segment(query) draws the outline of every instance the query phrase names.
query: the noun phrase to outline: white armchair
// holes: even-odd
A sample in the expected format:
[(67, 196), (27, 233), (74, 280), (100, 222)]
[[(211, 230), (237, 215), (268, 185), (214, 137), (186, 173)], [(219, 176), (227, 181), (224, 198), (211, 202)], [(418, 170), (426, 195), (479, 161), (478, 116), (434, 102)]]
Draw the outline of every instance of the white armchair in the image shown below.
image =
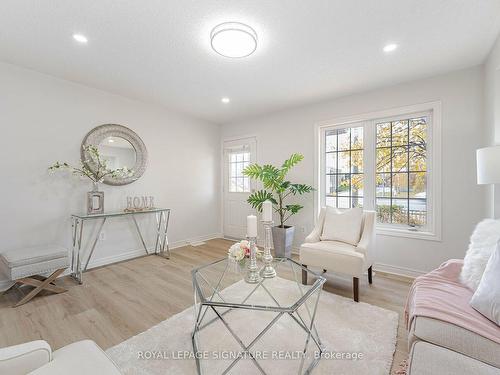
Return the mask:
[(106, 375), (120, 375), (121, 373), (114, 363), (107, 356), (97, 344), (90, 340), (85, 340), (73, 343), (66, 346), (53, 352), (47, 342), (42, 340), (38, 340), (8, 347), (0, 348), (0, 374), (11, 375), (47, 375), (51, 374), (58, 375), (62, 374), (83, 375), (101, 374)]
[[(361, 224), (361, 232), (359, 242), (355, 245), (338, 241), (322, 241), (321, 238), (325, 221), (326, 209), (322, 208), (317, 222), (312, 232), (306, 237), (305, 242), (300, 248), (300, 263), (306, 268), (309, 266), (322, 268), (324, 272), (328, 271), (346, 274), (353, 277), (353, 295), (354, 301), (358, 302), (359, 298), (359, 279), (365, 271), (368, 271), (368, 280), (371, 285), (372, 281), (372, 272), (373, 256), (375, 245), (375, 212), (371, 211), (364, 211)], [(302, 274), (302, 280), (303, 284), (307, 284), (307, 274), (304, 270)]]

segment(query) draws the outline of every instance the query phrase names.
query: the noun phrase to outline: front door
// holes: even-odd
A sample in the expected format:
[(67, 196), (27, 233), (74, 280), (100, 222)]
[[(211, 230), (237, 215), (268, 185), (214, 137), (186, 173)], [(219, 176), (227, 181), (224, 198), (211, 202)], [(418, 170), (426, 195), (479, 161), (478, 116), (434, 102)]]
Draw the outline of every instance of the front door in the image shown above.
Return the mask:
[(248, 197), (254, 190), (253, 182), (247, 177), (243, 175), (243, 169), (256, 161), (256, 138), (248, 138), (229, 141), (225, 141), (223, 147), (224, 178), (223, 189), (224, 222), (223, 226), (224, 236), (230, 238), (241, 239), (245, 238), (246, 232), (246, 216), (256, 212), (247, 202)]

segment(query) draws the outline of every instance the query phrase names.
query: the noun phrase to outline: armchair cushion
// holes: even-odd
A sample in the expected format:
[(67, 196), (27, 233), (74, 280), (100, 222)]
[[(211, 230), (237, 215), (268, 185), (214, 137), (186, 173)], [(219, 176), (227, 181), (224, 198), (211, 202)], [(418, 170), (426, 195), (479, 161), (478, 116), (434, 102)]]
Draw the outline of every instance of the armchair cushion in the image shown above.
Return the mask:
[(327, 206), (323, 229), (320, 239), (323, 241), (339, 241), (356, 246), (360, 239), (363, 216), (363, 210), (360, 208), (356, 208), (345, 210), (341, 210)]
[(20, 375), (24, 375), (50, 362), (52, 358), (52, 352), (48, 342), (41, 340), (37, 340), (0, 349), (0, 374)]
[(339, 241), (322, 241), (314, 243), (304, 243), (300, 249), (300, 262), (309, 266), (323, 268), (333, 272), (343, 273), (355, 277), (360, 277), (364, 270), (365, 258), (364, 254), (356, 251), (356, 247)]

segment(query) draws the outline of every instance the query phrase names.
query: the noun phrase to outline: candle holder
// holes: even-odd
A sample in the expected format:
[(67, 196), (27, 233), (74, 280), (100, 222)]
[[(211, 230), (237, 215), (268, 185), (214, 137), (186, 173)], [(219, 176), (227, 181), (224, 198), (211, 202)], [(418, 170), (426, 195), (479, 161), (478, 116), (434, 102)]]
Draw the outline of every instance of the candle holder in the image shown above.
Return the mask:
[(264, 226), (265, 232), (264, 254), (263, 257), (264, 267), (262, 271), (262, 278), (272, 278), (276, 276), (276, 271), (272, 265), (273, 257), (271, 254), (271, 247), (272, 235), (271, 228), (273, 224), (273, 221), (263, 221), (262, 222)]
[(244, 280), (248, 283), (259, 283), (263, 278), (260, 276), (256, 258), (256, 237), (248, 237), (249, 244), (250, 250), (250, 258), (247, 267), (247, 273)]

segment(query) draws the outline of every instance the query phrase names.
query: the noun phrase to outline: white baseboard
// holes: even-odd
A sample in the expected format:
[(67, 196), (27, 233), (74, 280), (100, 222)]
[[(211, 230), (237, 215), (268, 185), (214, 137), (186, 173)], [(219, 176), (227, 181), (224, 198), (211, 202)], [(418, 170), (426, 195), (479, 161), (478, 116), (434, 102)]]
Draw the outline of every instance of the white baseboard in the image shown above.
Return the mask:
[[(89, 263), (88, 269), (94, 268), (122, 261), (132, 259), (137, 257), (146, 255), (144, 249), (140, 249), (138, 250), (133, 250), (128, 252), (106, 257), (94, 260)], [(172, 250), (186, 246), (189, 246), (190, 243), (207, 241), (213, 239), (222, 237), (222, 233), (216, 233), (188, 239), (174, 242), (169, 244), (169, 248)], [(154, 251), (154, 248), (148, 248), (148, 251), (151, 255)]]
[(412, 278), (415, 278), (422, 275), (428, 273), (425, 271), (417, 270), (404, 267), (389, 265), (381, 263), (375, 263), (373, 267), (374, 271), (378, 271), (399, 276), (404, 276)]
[(207, 235), (191, 238), (184, 240), (175, 242), (170, 244), (170, 249), (173, 249), (185, 246), (189, 246), (191, 243), (204, 242), (212, 239), (223, 238), (223, 234), (221, 233), (213, 233)]
[[(88, 269), (99, 267), (126, 260), (132, 259), (141, 256), (146, 255), (144, 249), (139, 249), (126, 252), (93, 260), (88, 264)], [(201, 242), (206, 241), (217, 238), (222, 238), (222, 233), (215, 233), (206, 235), (174, 242), (169, 244), (171, 250), (187, 246), (191, 243), (196, 242)], [(13, 284), (10, 280), (1, 278), (0, 280), (0, 291), (3, 291), (11, 287)], [(149, 254), (154, 252), (154, 248), (149, 248), (148, 250)], [(68, 270), (62, 274), (61, 277), (69, 274), (69, 270)], [(0, 275), (1, 277), (4, 275)]]

